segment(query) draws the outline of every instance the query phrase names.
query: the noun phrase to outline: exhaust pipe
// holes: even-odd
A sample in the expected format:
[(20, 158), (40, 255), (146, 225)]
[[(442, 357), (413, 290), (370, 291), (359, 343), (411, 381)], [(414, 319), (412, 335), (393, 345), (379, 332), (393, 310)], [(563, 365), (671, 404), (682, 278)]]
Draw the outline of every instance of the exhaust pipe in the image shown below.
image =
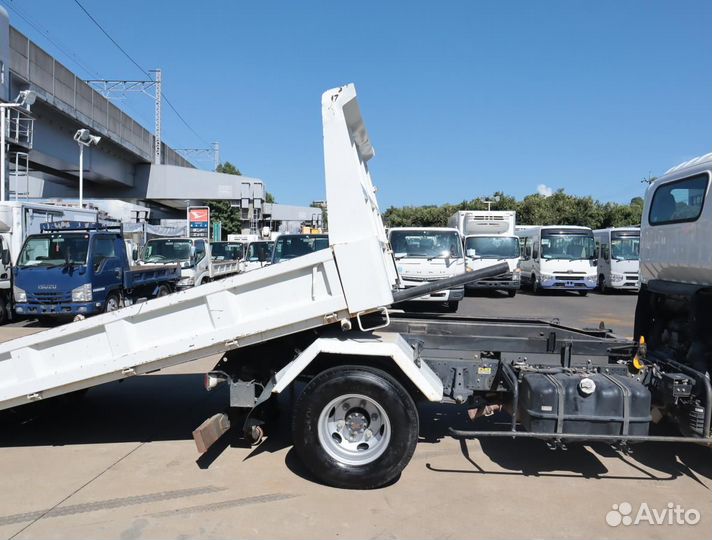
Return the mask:
[(405, 289), (401, 289), (393, 293), (393, 299), (395, 303), (411, 300), (431, 293), (448, 289), (468, 283), (491, 277), (498, 276), (509, 272), (509, 266), (506, 262), (502, 262), (490, 267), (473, 271), (460, 275), (435, 281), (425, 283), (421, 285)]

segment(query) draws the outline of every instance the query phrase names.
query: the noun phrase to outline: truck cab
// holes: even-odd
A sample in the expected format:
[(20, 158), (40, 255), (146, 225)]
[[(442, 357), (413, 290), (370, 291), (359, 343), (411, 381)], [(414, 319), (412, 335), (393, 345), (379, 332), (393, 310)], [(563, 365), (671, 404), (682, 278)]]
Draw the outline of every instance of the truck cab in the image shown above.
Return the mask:
[(301, 256), (328, 248), (329, 246), (329, 239), (327, 234), (282, 234), (276, 239), (273, 250), (271, 263), (275, 264)]
[(601, 292), (605, 293), (611, 290), (630, 290), (637, 291), (639, 287), (639, 263), (640, 227), (620, 227), (603, 229), (594, 231), (598, 261), (597, 267), (598, 271), (598, 287)]
[(243, 271), (246, 272), (267, 266), (271, 261), (275, 242), (266, 240), (251, 241), (247, 246), (243, 264)]
[(177, 285), (178, 289), (184, 289), (200, 285), (211, 280), (210, 271), (211, 258), (208, 241), (201, 239), (178, 237), (171, 238), (157, 238), (149, 240), (145, 245), (140, 258), (140, 265), (170, 265), (179, 264), (181, 269), (181, 278)]
[(712, 372), (712, 260), (710, 243), (712, 236), (712, 196), (710, 190), (712, 171), (712, 153), (674, 167), (651, 184), (647, 190), (641, 226), (640, 255), (641, 284), (636, 311), (635, 336), (646, 341), (648, 354), (675, 361), (708, 378)]
[(470, 210), (468, 211), (458, 211), (449, 218), (448, 225), (457, 229), (464, 238), (465, 262), (468, 271), (473, 271), (490, 267), (501, 262), (506, 262), (509, 268), (508, 273), (468, 283), (465, 287), (469, 290), (475, 289), (490, 289), (506, 291), (510, 297), (514, 297), (520, 286), (520, 270), (518, 265), (520, 257), (519, 240), (515, 235), (516, 211)]
[(213, 261), (239, 261), (244, 258), (245, 250), (245, 245), (243, 242), (220, 241), (210, 243), (211, 259)]
[(21, 250), (13, 273), (15, 312), (23, 316), (89, 315), (119, 308), (124, 281), (124, 270), (130, 267), (124, 242), (119, 233), (108, 230), (96, 229), (75, 230), (67, 229), (28, 236)]
[[(462, 238), (456, 228), (426, 228), (390, 228), (388, 235), (403, 288), (414, 287), (423, 283), (460, 275), (466, 272)], [(459, 303), (464, 297), (464, 286), (458, 286), (451, 289), (435, 292), (418, 298), (417, 301), (436, 302), (445, 302), (451, 311), (455, 311)]]

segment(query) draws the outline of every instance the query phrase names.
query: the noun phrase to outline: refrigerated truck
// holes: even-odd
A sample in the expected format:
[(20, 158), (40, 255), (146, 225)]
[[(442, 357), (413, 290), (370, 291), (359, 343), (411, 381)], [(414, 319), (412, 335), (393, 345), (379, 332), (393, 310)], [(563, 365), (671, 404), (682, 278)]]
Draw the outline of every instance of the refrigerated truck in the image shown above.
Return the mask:
[(597, 284), (599, 291), (605, 293), (611, 290), (630, 290), (637, 291), (639, 287), (639, 265), (640, 227), (619, 227), (594, 230), (594, 238), (596, 243), (598, 280)]
[(475, 270), (488, 267), (501, 262), (507, 262), (509, 271), (499, 276), (468, 283), (465, 289), (485, 289), (505, 291), (511, 297), (515, 296), (520, 287), (520, 274), (519, 263), (520, 255), (519, 238), (515, 235), (516, 211), (483, 211), (473, 210), (456, 212), (448, 219), (448, 226), (457, 229), (463, 238), (466, 268), (470, 270)]
[[(708, 328), (712, 283), (709, 237), (710, 225), (709, 160), (690, 171), (680, 169), (659, 180), (646, 203), (656, 220), (643, 224), (641, 256), (651, 253), (651, 274), (643, 273), (646, 296), (636, 314), (641, 343), (617, 338), (604, 329), (576, 330), (555, 322), (420, 315), (398, 315), (387, 306), (506, 271), (504, 264), (403, 290), (385, 232), (367, 163), (375, 154), (361, 115), (353, 84), (327, 91), (322, 98), (326, 191), (330, 214), (329, 247), (288, 261), (0, 344), (0, 409), (21, 406), (106, 382), (127, 378), (218, 353), (225, 355), (205, 378), (206, 390), (225, 384), (229, 394), (228, 411), (208, 418), (192, 433), (199, 451), (205, 451), (229, 429), (241, 429), (247, 440), (259, 440), (278, 394), (294, 389), (296, 402), (290, 412), (295, 453), (319, 482), (346, 488), (373, 488), (395, 481), (413, 454), (419, 435), (419, 402), (455, 404), (476, 422), (468, 429), (449, 427), (450, 435), (460, 438), (538, 438), (555, 448), (576, 442), (609, 443), (624, 451), (629, 444), (653, 441), (711, 445), (712, 390), (704, 371), (710, 368), (709, 331), (696, 332), (680, 349), (676, 285), (695, 280), (685, 291), (690, 293), (690, 314), (701, 329)], [(664, 246), (680, 239), (680, 226), (686, 230), (691, 249), (673, 259)], [(651, 434), (651, 423), (666, 419), (682, 429), (682, 435)], [(665, 209), (669, 192), (676, 201), (685, 197), (691, 210), (677, 217)], [(476, 419), (499, 410), (505, 423), (480, 425)], [(665, 183), (686, 180), (683, 193)], [(661, 335), (657, 319), (661, 314), (669, 329)], [(669, 298), (670, 308), (659, 306)]]
[(589, 227), (562, 225), (550, 225), (546, 226), (537, 226), (517, 227), (515, 233), (520, 238), (521, 254), (520, 268), (522, 281), (530, 286), (533, 292), (538, 293), (544, 290), (554, 289), (575, 291), (584, 296), (597, 287), (597, 258), (593, 233)]

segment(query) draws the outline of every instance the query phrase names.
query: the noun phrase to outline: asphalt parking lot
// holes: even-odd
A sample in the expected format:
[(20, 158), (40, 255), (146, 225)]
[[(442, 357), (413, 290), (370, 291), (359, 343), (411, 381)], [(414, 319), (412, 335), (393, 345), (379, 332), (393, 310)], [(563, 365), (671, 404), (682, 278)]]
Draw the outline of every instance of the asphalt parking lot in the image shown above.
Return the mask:
[[(202, 388), (202, 373), (214, 365), (212, 358), (157, 373), (91, 389), (81, 400), (52, 407), (35, 416), (4, 418), (0, 440), (0, 537), (9, 538), (343, 538), (709, 538), (712, 527), (712, 452), (706, 448), (682, 445), (640, 444), (630, 456), (603, 445), (570, 446), (568, 450), (550, 451), (543, 442), (506, 440), (458, 441), (444, 436), (447, 425), (464, 422), (463, 410), (454, 406), (422, 408), (422, 439), (410, 464), (396, 483), (373, 491), (338, 490), (314, 483), (292, 452), (285, 413), (278, 428), (257, 448), (248, 448), (233, 440), (198, 459), (190, 432), (204, 419), (222, 409), (225, 397), (219, 389), (208, 394)], [(620, 336), (631, 336), (635, 299), (634, 295), (577, 295), (565, 293), (540, 296), (521, 294), (512, 299), (495, 294), (466, 297), (458, 313), (469, 316), (558, 318), (562, 325), (597, 327), (601, 319)], [(643, 503), (660, 512), (670, 503), (699, 511), (700, 519), (696, 525), (607, 525), (606, 515), (628, 502), (634, 514)], [(0, 341), (41, 329), (30, 323), (16, 323), (0, 328)]]

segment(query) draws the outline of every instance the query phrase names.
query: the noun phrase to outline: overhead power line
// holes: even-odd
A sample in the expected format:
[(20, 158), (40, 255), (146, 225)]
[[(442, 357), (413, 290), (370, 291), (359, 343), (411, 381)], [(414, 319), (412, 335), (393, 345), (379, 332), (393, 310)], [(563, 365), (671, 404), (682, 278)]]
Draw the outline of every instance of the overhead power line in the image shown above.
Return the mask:
[[(91, 14), (81, 3), (79, 0), (73, 0), (77, 5), (87, 16), (101, 31), (141, 72), (150, 78), (152, 78), (151, 74), (146, 70), (123, 48)], [(199, 139), (207, 145), (210, 144), (203, 138), (197, 132), (180, 113), (177, 109), (164, 93), (162, 97), (165, 102), (187, 128)]]

